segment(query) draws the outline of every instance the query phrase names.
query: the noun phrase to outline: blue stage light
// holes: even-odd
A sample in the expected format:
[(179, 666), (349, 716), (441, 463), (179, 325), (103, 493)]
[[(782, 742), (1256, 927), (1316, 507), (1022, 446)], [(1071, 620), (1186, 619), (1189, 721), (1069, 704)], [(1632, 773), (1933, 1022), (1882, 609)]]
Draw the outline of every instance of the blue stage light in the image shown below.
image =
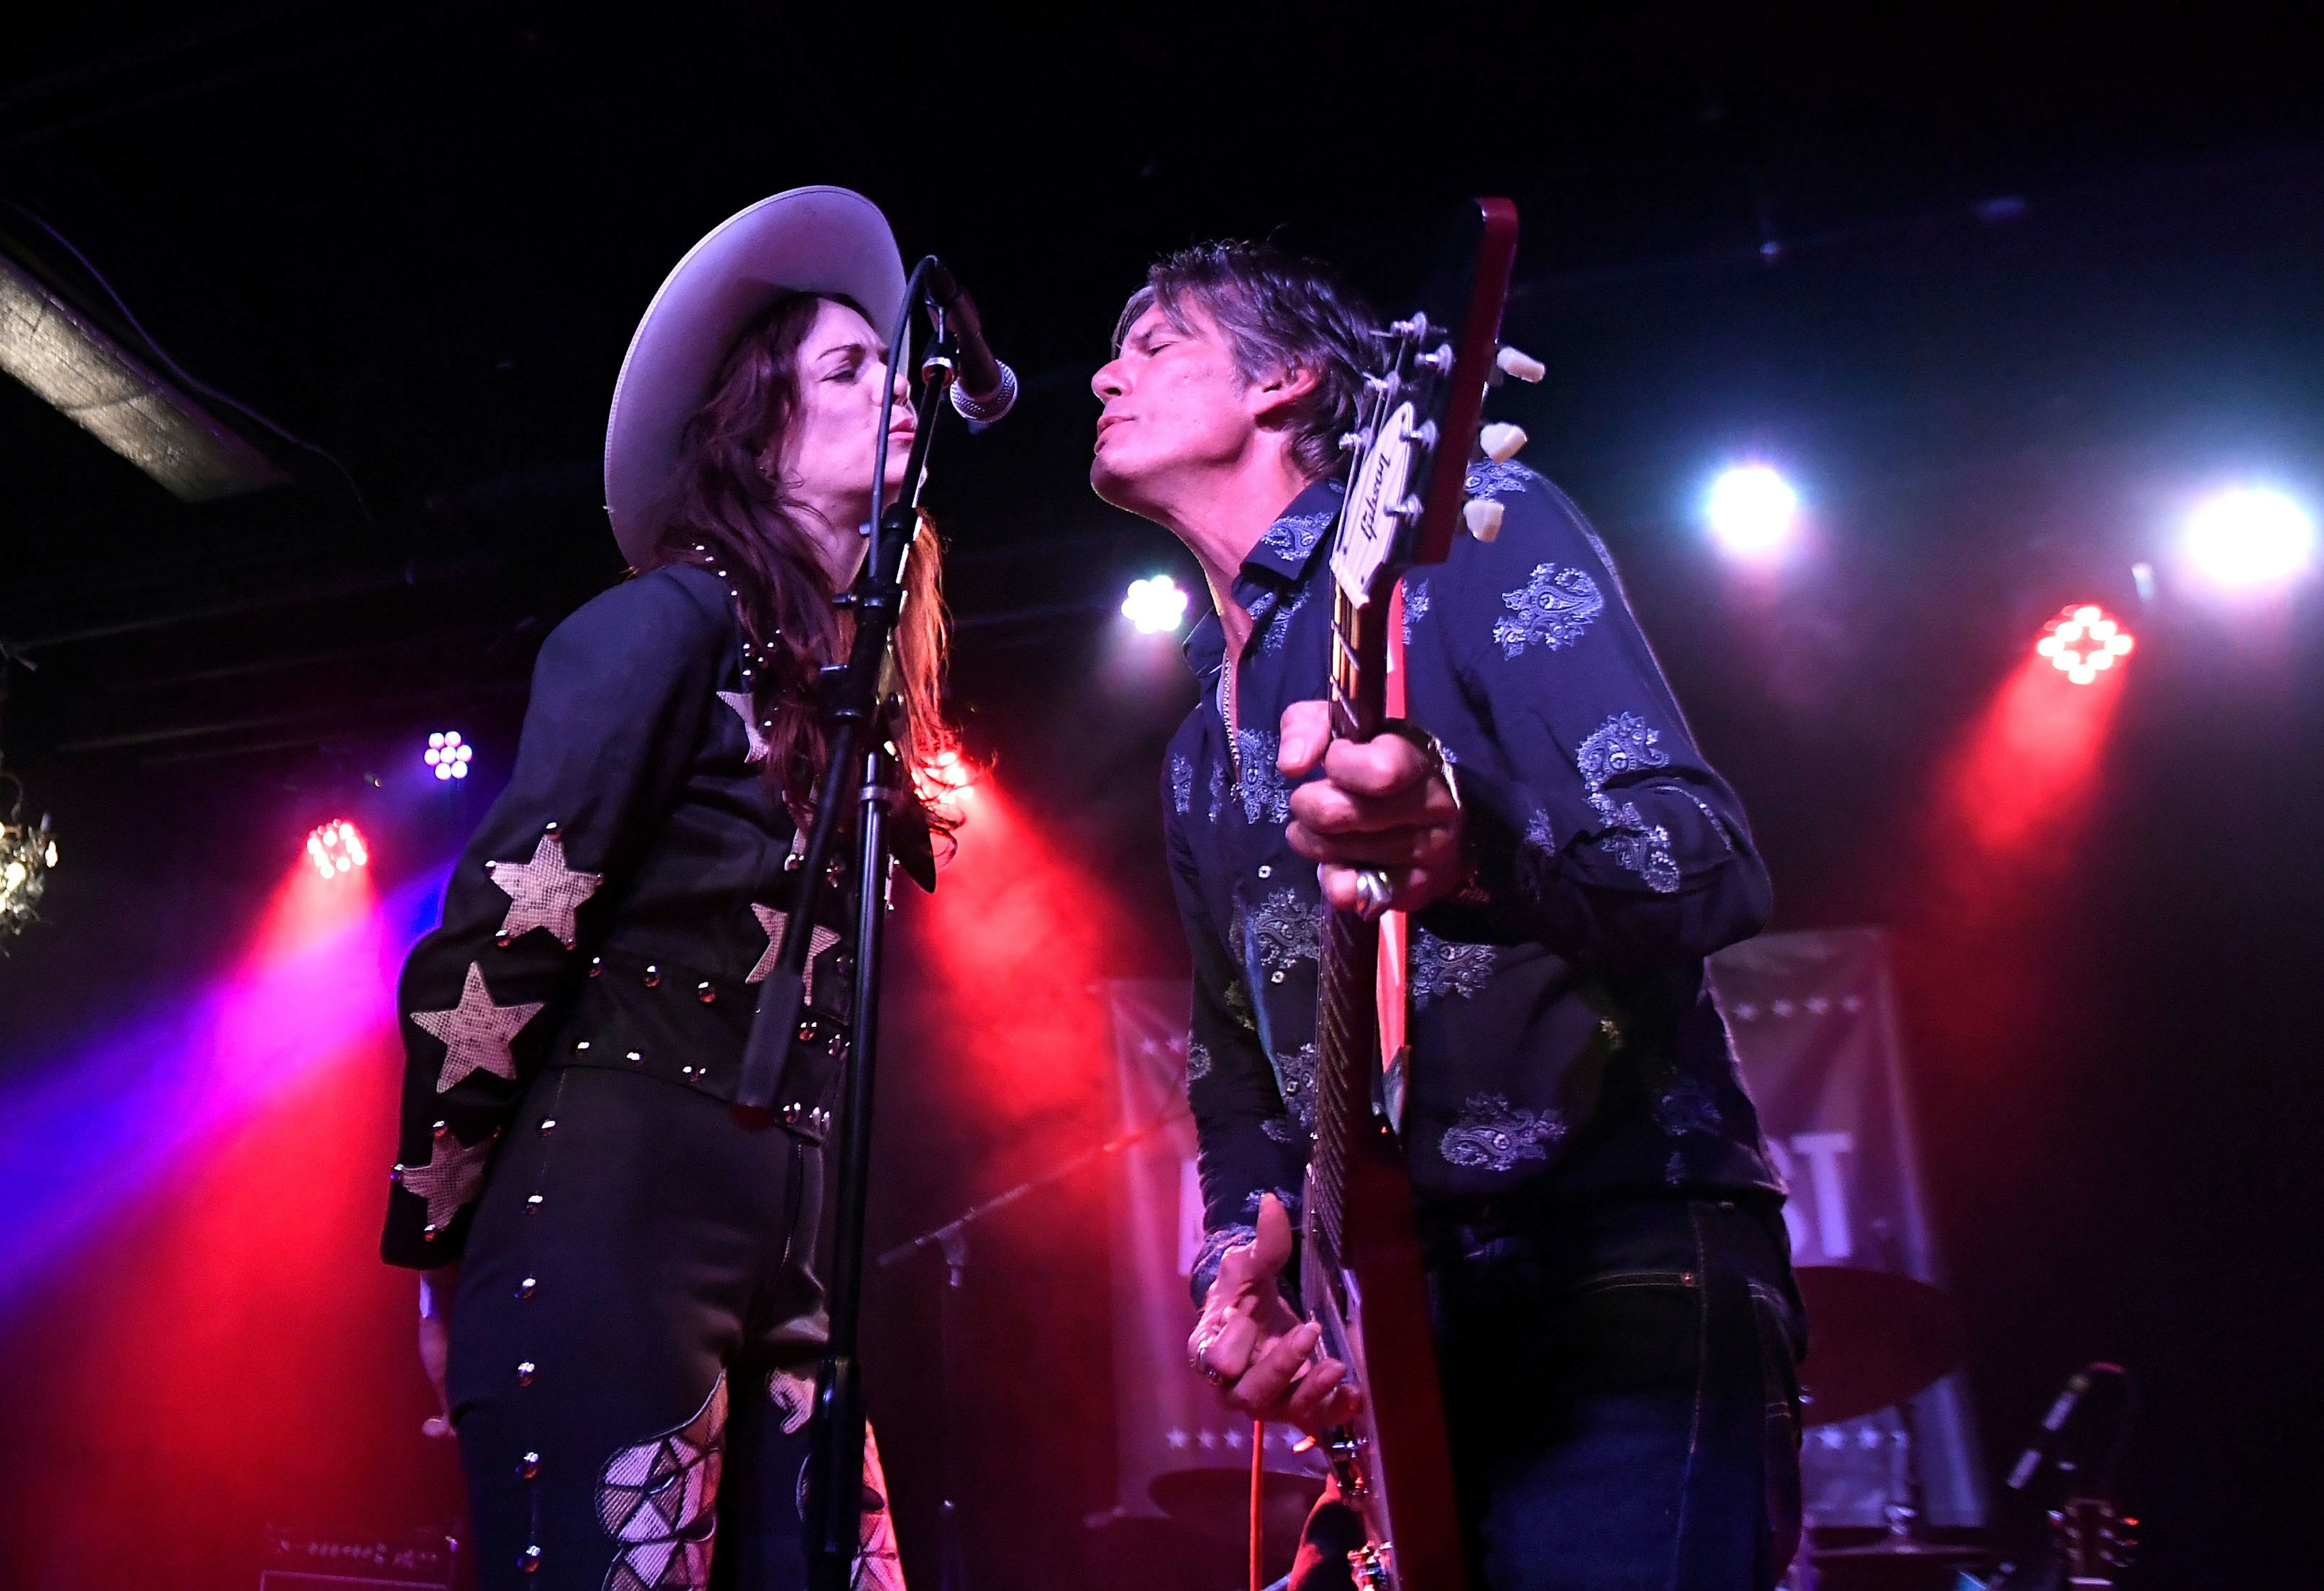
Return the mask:
[(1131, 583), (1120, 611), (1141, 633), (1153, 634), (1176, 630), (1188, 608), (1188, 595), (1166, 574)]
[(2304, 572), (2314, 559), (2317, 530), (2309, 511), (2287, 494), (2268, 487), (2246, 487), (2220, 492), (2200, 501), (2189, 515), (2182, 532), (2181, 549), (2196, 570), (2214, 584), (2233, 590), (2253, 590), (2283, 584)]
[(1772, 561), (1788, 551), (1796, 535), (1799, 501), (1795, 489), (1775, 469), (1763, 464), (1730, 466), (1715, 479), (1705, 501), (1704, 515), (1714, 541), (1729, 556), (1753, 561)]

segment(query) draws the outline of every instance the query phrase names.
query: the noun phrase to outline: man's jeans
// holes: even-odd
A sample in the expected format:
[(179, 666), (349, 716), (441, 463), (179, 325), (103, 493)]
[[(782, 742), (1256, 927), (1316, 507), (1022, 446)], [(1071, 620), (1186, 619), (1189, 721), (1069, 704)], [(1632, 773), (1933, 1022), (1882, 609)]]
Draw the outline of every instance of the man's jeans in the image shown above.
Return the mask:
[[(1798, 1359), (1805, 1340), (1780, 1213), (1770, 1205), (1674, 1199), (1634, 1202), (1578, 1217), (1466, 1212), (1461, 1219), (1425, 1222), (1455, 1475), (1474, 1577), (1490, 1591), (1761, 1591), (1776, 1584), (1796, 1545), (1800, 1527)], [(1350, 1586), (1345, 1553), (1362, 1540), (1354, 1513), (1327, 1494), (1306, 1524), (1291, 1585), (1298, 1591)]]

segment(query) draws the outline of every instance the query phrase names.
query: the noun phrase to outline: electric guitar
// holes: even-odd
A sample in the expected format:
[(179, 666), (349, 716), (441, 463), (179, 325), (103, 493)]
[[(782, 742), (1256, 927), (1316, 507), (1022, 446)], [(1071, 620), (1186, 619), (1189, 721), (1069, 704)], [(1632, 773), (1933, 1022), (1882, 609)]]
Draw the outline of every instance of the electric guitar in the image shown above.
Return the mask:
[[(1364, 1398), (1360, 1415), (1323, 1439), (1340, 1495), (1363, 1517), (1368, 1544), (1349, 1556), (1360, 1591), (1459, 1591), (1469, 1583), (1453, 1494), (1430, 1314), (1406, 1156), (1391, 1115), (1382, 1038), (1400, 1050), (1406, 999), (1401, 923), (1390, 924), (1391, 958), (1381, 957), (1382, 923), (1376, 916), (1334, 911), (1323, 938), (1317, 1028), (1317, 1116), (1303, 1207), (1303, 1301), (1323, 1328), (1317, 1352), (1345, 1363)], [(1401, 711), (1400, 579), (1406, 567), (1443, 561), (1461, 526), (1489, 541), (1499, 531), (1500, 503), (1467, 498), (1466, 481), (1476, 450), (1505, 461), (1524, 441), (1514, 427), (1480, 428), (1486, 387), (1505, 373), (1537, 381), (1543, 367), (1499, 344), (1499, 326), (1517, 243), (1517, 213), (1508, 199), (1481, 198), (1466, 210), (1455, 257), (1418, 313), (1390, 326), (1343, 446), (1353, 455), (1333, 555), (1332, 721), (1335, 737), (1368, 740)]]

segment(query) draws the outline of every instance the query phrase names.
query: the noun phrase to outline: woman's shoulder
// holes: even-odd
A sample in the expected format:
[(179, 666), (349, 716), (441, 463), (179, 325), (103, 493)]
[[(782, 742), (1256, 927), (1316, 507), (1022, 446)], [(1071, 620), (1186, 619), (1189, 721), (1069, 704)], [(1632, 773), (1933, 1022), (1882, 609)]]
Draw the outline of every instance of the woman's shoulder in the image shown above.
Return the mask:
[(557, 626), (543, 647), (543, 658), (623, 659), (634, 666), (660, 657), (674, 661), (705, 651), (724, 649), (733, 639), (733, 619), (726, 585), (709, 571), (687, 565), (669, 565), (626, 580), (586, 602)]

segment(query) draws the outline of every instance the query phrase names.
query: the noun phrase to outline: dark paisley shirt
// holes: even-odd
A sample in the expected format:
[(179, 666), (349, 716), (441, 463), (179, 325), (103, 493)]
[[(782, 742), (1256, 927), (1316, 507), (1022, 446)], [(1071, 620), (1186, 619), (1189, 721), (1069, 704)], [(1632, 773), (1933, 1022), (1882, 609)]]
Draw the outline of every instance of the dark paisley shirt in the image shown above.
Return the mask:
[[(1563, 492), (1521, 465), (1479, 464), (1469, 489), (1505, 503), (1503, 529), (1489, 546), (1462, 536), (1446, 564), (1413, 570), (1404, 580), (1407, 716), (1437, 734), (1452, 761), (1479, 872), (1471, 887), (1422, 912), (1410, 925), (1411, 1057), (1402, 1122), (1416, 1191), (1425, 1204), (1521, 1194), (1547, 1204), (1779, 1189), (1703, 971), (1707, 955), (1762, 928), (1770, 909), (1769, 884), (1736, 795), (1702, 759), (1597, 536)], [(1227, 720), (1222, 626), (1207, 615), (1185, 644), (1205, 694), (1171, 742), (1163, 787), (1170, 866), (1195, 972), (1187, 1085), (1198, 1128), (1207, 1239), (1193, 1280), (1201, 1295), (1224, 1247), (1248, 1235), (1262, 1193), (1275, 1191), (1296, 1213), (1313, 1117), (1316, 982), (1323, 908), (1314, 869), (1286, 843), (1289, 785), (1276, 768), (1280, 715), (1292, 703), (1325, 697), (1332, 602), (1329, 548), (1342, 488), (1311, 486), (1272, 525), (1242, 566), (1233, 593), (1254, 622), (1235, 680), (1235, 722)]]

